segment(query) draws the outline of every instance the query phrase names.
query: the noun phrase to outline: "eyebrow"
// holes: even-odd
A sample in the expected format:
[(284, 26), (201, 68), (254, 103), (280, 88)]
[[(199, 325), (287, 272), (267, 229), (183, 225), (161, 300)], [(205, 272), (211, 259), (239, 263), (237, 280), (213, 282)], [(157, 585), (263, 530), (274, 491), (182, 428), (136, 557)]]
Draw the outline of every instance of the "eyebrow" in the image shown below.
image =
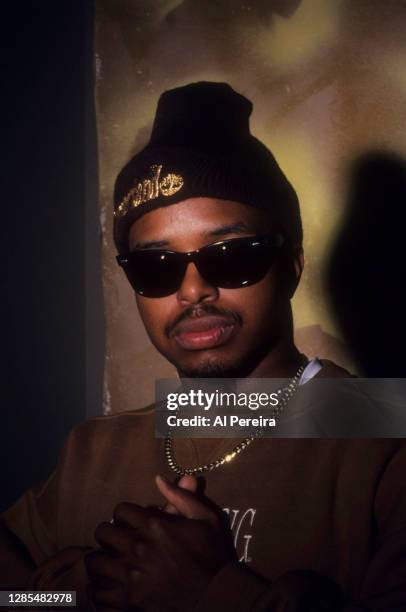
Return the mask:
[(244, 222), (237, 222), (232, 224), (222, 226), (215, 229), (209, 232), (208, 231), (208, 235), (215, 236), (220, 236), (229, 234), (233, 233), (242, 234), (251, 231), (248, 227)]
[[(231, 234), (242, 234), (253, 231), (248, 228), (248, 226), (243, 222), (237, 222), (231, 224), (220, 226), (205, 233), (209, 236), (213, 236), (217, 237), (226, 235)], [(149, 249), (166, 247), (170, 245), (170, 241), (166, 240), (154, 240), (152, 241), (139, 241), (131, 248), (136, 249)]]
[(168, 244), (170, 243), (166, 240), (162, 240), (158, 241), (139, 241), (131, 248), (134, 249), (139, 249), (158, 248), (170, 245)]

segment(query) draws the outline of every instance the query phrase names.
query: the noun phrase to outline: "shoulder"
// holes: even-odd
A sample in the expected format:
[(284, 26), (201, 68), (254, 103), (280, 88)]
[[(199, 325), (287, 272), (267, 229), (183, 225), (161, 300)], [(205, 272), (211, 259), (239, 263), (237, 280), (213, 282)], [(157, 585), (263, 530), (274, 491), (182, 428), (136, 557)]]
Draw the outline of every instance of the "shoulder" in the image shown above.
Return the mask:
[(322, 367), (312, 380), (301, 387), (302, 412), (322, 436), (336, 438), (361, 438), (374, 439), (393, 438), (398, 440), (393, 446), (401, 448), (405, 446), (406, 430), (406, 403), (404, 398), (405, 384), (401, 380), (399, 384), (392, 384), (391, 379), (370, 379), (357, 377), (330, 361), (322, 360)]
[(75, 454), (80, 450), (81, 455), (88, 454), (101, 456), (105, 451), (110, 453), (113, 448), (125, 447), (136, 441), (138, 445), (145, 439), (154, 434), (154, 404), (140, 410), (133, 410), (115, 414), (96, 417), (90, 419), (73, 428), (68, 435), (64, 449), (65, 456)]

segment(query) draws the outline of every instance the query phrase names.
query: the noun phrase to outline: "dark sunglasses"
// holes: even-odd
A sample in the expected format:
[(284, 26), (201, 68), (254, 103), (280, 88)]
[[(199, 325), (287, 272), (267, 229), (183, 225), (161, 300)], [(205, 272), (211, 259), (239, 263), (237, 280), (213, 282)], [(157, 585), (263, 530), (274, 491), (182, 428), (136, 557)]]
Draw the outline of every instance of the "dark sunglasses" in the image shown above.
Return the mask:
[(193, 262), (202, 277), (211, 285), (216, 287), (233, 289), (247, 286), (259, 282), (265, 275), (273, 263), (279, 250), (285, 242), (284, 238), (280, 233), (273, 236), (253, 236), (230, 239), (213, 243), (191, 252), (186, 253), (155, 249), (136, 249), (129, 253), (117, 256), (117, 261), (124, 271), (134, 291), (143, 296), (153, 298), (165, 297), (178, 291), (181, 286), (188, 263)]

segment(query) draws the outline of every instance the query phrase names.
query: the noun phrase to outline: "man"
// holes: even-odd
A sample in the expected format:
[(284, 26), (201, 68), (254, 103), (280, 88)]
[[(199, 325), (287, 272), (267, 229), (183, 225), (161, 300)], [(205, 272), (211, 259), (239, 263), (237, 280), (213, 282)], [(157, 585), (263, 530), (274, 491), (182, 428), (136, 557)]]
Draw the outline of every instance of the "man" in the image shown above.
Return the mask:
[[(3, 516), (3, 573), (12, 557), (15, 567), (1, 586), (5, 588), (76, 589), (81, 608), (140, 610), (293, 610), (398, 611), (406, 609), (406, 528), (405, 445), (398, 440), (312, 439), (159, 439), (154, 436), (153, 409), (97, 418), (75, 429), (69, 437), (56, 470), (41, 488), (29, 492)], [(126, 165), (116, 181), (114, 234), (120, 262), (136, 294), (137, 304), (152, 344), (177, 367), (180, 377), (274, 377), (291, 379), (296, 401), (286, 400), (285, 410), (305, 409), (302, 391), (310, 378), (345, 378), (348, 374), (333, 364), (304, 358), (294, 346), (291, 301), (303, 268), (302, 231), (297, 196), (268, 150), (248, 132), (251, 103), (224, 84), (199, 83), (166, 92), (160, 99), (149, 145)]]

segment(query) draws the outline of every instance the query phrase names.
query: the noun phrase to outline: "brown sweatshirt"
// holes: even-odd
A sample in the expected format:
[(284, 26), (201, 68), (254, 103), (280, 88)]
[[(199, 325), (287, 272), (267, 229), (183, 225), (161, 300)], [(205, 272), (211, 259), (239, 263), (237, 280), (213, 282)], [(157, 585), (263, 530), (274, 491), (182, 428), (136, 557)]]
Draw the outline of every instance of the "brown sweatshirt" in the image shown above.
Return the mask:
[[(275, 439), (256, 440), (230, 463), (207, 474), (205, 494), (228, 513), (240, 562), (224, 567), (210, 584), (197, 607), (200, 612), (212, 610), (254, 611), (271, 610), (266, 604), (274, 581), (287, 571), (303, 569), (319, 572), (333, 579), (344, 591), (348, 599), (345, 611), (406, 612), (406, 442), (394, 439)], [(165, 460), (163, 440), (155, 438), (153, 409), (91, 419), (72, 431), (61, 454), (57, 468), (44, 485), (28, 492), (1, 517), (5, 525), (27, 548), (37, 568), (25, 587), (41, 589), (75, 589), (84, 594), (79, 599), (82, 610), (86, 608), (84, 589), (87, 583), (83, 560), (84, 552), (97, 545), (93, 535), (97, 524), (111, 519), (115, 506), (124, 500), (146, 506), (161, 505), (163, 501), (154, 483), (154, 476), (159, 473), (168, 478), (174, 478)], [(178, 462), (186, 467), (206, 463), (223, 455), (236, 443), (230, 439), (175, 439), (175, 451)], [(318, 375), (331, 377), (344, 374), (329, 364)]]

